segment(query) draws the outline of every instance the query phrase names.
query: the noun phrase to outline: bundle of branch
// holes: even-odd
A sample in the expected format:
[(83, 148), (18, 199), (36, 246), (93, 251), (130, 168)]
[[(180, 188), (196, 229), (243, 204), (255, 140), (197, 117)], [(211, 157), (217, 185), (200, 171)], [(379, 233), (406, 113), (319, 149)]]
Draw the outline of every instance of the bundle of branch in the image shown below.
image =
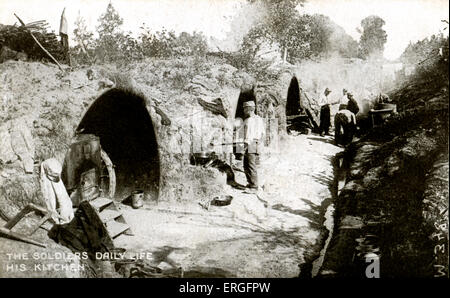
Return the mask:
[(198, 101), (201, 106), (206, 109), (216, 114), (222, 115), (223, 117), (227, 118), (227, 112), (222, 101), (222, 99), (218, 98), (214, 99), (213, 103), (210, 103), (203, 100), (199, 98)]
[(53, 55), (57, 59), (64, 59), (64, 54), (63, 49), (56, 35), (53, 31), (49, 32), (49, 24), (44, 20), (29, 23), (24, 26), (10, 25), (4, 25), (0, 26), (0, 47), (6, 46), (12, 50), (26, 53), (29, 60), (35, 60), (48, 59), (47, 55), (35, 42), (29, 32), (31, 32), (47, 51)]

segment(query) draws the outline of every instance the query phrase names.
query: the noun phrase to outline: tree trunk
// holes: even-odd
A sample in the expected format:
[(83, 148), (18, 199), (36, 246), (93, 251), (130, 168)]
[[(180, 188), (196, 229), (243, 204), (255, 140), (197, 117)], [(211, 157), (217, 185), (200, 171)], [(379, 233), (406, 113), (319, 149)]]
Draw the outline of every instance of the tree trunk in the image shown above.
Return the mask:
[(283, 63), (286, 63), (287, 55), (287, 47), (284, 48)]

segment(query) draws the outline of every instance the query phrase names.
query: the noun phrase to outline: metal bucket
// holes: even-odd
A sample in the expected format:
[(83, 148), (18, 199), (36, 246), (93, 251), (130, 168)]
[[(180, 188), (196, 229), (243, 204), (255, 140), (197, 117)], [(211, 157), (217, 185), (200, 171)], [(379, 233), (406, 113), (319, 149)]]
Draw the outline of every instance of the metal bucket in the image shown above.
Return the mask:
[(133, 208), (136, 209), (141, 208), (143, 205), (144, 192), (141, 190), (136, 190), (135, 192), (134, 190), (131, 196), (132, 200), (131, 203)]

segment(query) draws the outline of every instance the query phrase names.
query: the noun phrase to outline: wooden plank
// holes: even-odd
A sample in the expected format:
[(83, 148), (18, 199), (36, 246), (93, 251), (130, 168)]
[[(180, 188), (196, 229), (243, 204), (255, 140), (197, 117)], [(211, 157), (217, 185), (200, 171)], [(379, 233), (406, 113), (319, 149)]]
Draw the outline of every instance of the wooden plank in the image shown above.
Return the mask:
[(111, 199), (104, 197), (99, 197), (89, 202), (96, 210), (100, 211), (109, 205), (113, 202)]
[(21, 241), (27, 243), (33, 244), (42, 247), (46, 248), (46, 244), (36, 241), (25, 236), (11, 231), (11, 230), (1, 227), (0, 228), (0, 234), (12, 239)]
[(116, 210), (108, 209), (104, 209), (100, 214), (100, 218), (104, 223), (109, 222), (109, 221), (117, 218), (122, 215), (122, 213)]
[(114, 238), (118, 236), (130, 228), (129, 225), (122, 223), (120, 223), (115, 221), (111, 221), (107, 223), (106, 224), (106, 228), (111, 238)]
[(4, 228), (8, 229), (12, 229), (22, 218), (30, 212), (32, 211), (29, 205), (26, 206), (26, 207), (22, 209), (19, 213), (7, 222), (4, 226)]
[(29, 213), (34, 211), (35, 212), (39, 212), (44, 215), (46, 215), (48, 211), (44, 208), (40, 206), (30, 203), (25, 207), (13, 218), (8, 221), (4, 226), (4, 228), (8, 229), (12, 229), (21, 219)]
[(29, 235), (31, 236), (32, 235), (47, 221), (50, 220), (51, 217), (50, 214), (45, 215), (41, 220), (40, 220), (36, 226), (31, 232)]
[(309, 110), (305, 108), (305, 111), (308, 117), (312, 124), (314, 129), (317, 130), (319, 129), (319, 126), (312, 115), (312, 114)]

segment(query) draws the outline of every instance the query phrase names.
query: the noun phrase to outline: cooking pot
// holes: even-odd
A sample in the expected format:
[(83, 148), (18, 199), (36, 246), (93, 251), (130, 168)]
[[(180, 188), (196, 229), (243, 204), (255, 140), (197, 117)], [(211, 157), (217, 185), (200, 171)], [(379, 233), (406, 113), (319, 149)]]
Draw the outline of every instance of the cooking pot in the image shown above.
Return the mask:
[(141, 208), (143, 205), (143, 200), (144, 194), (142, 190), (135, 190), (137, 191), (133, 191), (132, 196), (132, 201), (131, 203), (133, 208), (136, 209)]

